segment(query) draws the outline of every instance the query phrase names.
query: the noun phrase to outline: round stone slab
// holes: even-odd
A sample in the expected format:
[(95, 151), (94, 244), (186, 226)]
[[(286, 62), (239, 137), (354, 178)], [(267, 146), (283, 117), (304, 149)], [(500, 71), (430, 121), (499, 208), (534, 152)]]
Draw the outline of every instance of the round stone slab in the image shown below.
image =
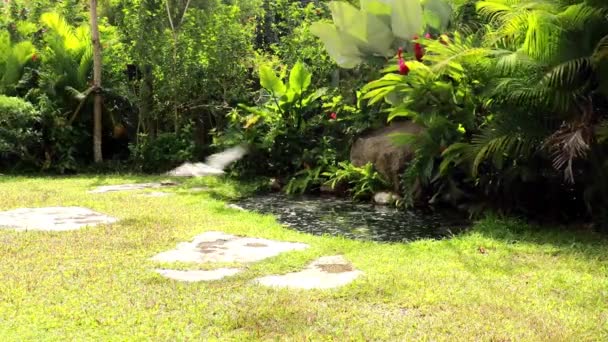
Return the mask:
[(12, 228), (21, 231), (33, 230), (40, 231), (65, 231), (76, 230), (88, 226), (94, 226), (100, 224), (108, 224), (117, 222), (117, 219), (82, 207), (48, 207), (44, 208), (22, 208), (8, 211), (0, 212), (0, 228)]
[(220, 280), (226, 277), (232, 276), (240, 272), (240, 269), (230, 268), (221, 268), (214, 270), (197, 270), (181, 271), (177, 270), (157, 269), (156, 272), (167, 278), (179, 281), (187, 282), (191, 282), (212, 281)]
[(281, 287), (301, 289), (328, 289), (343, 286), (353, 281), (360, 276), (363, 272), (354, 269), (350, 263), (341, 256), (325, 256), (314, 261), (303, 270), (299, 272), (290, 273), (283, 275), (275, 275), (258, 278), (253, 282), (270, 287)]
[(255, 262), (290, 251), (301, 250), (308, 248), (308, 244), (277, 241), (258, 238), (240, 237), (219, 232), (211, 232), (204, 233), (195, 237), (193, 241), (178, 244), (176, 249), (158, 254), (152, 258), (153, 261), (162, 262), (193, 262), (197, 263), (216, 262), (222, 262), (226, 263), (235, 262)]

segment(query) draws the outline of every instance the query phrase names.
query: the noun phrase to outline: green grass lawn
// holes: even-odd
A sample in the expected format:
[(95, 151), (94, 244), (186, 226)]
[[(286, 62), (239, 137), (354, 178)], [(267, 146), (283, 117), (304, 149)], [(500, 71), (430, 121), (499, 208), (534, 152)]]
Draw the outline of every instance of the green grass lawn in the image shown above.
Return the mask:
[[(219, 198), (238, 196), (243, 185), (214, 179), (190, 180), (175, 188), (162, 190), (176, 192), (174, 196), (158, 198), (139, 196), (143, 191), (88, 195), (85, 191), (99, 185), (150, 181), (154, 179), (134, 176), (50, 178), (19, 178), (0, 176), (0, 210), (45, 206), (83, 206), (122, 219), (118, 224), (57, 233), (0, 231), (0, 341), (87, 340), (121, 341), (174, 340), (335, 340), (558, 341), (608, 341), (608, 241), (588, 233), (565, 233), (556, 228), (548, 232), (511, 220), (486, 219), (478, 223), (467, 233), (450, 240), (392, 244), (352, 241), (341, 238), (311, 236), (284, 228), (271, 217), (227, 209)], [(225, 280), (208, 283), (181, 283), (165, 279), (152, 270), (159, 266), (148, 259), (210, 229), (229, 233), (308, 243), (311, 247), (304, 251), (286, 253), (245, 267), (245, 271)], [(299, 270), (318, 256), (342, 254), (366, 274), (349, 285), (335, 290), (300, 291), (271, 289), (251, 284), (252, 279), (259, 276)], [(213, 190), (205, 193), (189, 193), (188, 187), (207, 185)], [(183, 265), (179, 268), (210, 268), (206, 265)]]

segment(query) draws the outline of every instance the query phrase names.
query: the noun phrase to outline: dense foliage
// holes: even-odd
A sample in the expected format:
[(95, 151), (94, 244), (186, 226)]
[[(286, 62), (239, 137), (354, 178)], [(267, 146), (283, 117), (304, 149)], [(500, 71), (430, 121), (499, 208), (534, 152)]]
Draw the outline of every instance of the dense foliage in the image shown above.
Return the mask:
[[(350, 146), (356, 138), (389, 122), (410, 120), (425, 128), (420, 134), (395, 135), (395, 143), (413, 147), (415, 157), (404, 166), (401, 184), (404, 205), (451, 205), (477, 212), (490, 207), (530, 215), (555, 214), (606, 221), (608, 200), (608, 150), (608, 4), (601, 0), (428, 0), (295, 1), (247, 0), (236, 1), (158, 0), (102, 0), (99, 19), (103, 59), (103, 155), (105, 160), (119, 160), (137, 171), (160, 172), (187, 160), (198, 160), (214, 150), (246, 142), (252, 152), (233, 169), (239, 174), (277, 177), (289, 193), (304, 192), (335, 187), (361, 199), (390, 186), (371, 166), (355, 167), (348, 162)], [(91, 163), (93, 126), (92, 47), (88, 1), (14, 0), (0, 4), (0, 91), (1, 167), (26, 167), (72, 173)]]

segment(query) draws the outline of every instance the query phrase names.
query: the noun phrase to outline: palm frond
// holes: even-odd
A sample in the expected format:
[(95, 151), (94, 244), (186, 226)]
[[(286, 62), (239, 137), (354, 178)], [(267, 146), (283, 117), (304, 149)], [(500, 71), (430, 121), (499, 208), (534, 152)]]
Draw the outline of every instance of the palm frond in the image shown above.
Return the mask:
[(590, 148), (591, 134), (590, 127), (583, 125), (574, 126), (570, 124), (565, 124), (544, 142), (544, 147), (548, 149), (553, 155), (553, 167), (557, 170), (563, 170), (566, 181), (574, 184), (574, 178), (573, 164), (575, 160), (585, 158)]
[(553, 67), (550, 71), (546, 73), (541, 82), (547, 86), (556, 88), (569, 89), (577, 88), (589, 83), (593, 72), (593, 64), (591, 58), (587, 57), (582, 57), (564, 62)]
[(592, 57), (594, 63), (598, 63), (605, 60), (608, 60), (608, 34), (598, 41), (598, 42), (594, 50)]
[(607, 14), (608, 10), (602, 9), (584, 2), (568, 6), (562, 11), (557, 16), (561, 23), (570, 30), (582, 30), (590, 23), (588, 21), (602, 19)]
[(501, 168), (505, 160), (525, 160), (531, 158), (539, 149), (540, 144), (549, 131), (548, 124), (537, 116), (524, 113), (515, 112), (508, 115), (502, 115), (493, 121), (479, 134), (472, 139), (469, 155), (474, 157), (471, 163), (471, 173), (476, 176), (480, 166), (485, 160), (491, 160), (495, 167)]

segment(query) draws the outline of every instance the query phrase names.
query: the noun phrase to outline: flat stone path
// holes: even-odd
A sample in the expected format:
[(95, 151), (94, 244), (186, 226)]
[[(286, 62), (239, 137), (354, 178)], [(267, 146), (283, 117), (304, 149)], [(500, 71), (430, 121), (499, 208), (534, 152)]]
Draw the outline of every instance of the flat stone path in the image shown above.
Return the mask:
[(241, 270), (234, 268), (219, 268), (221, 269), (209, 270), (194, 270), (182, 271), (176, 270), (158, 269), (155, 271), (163, 276), (174, 280), (188, 282), (213, 281), (220, 280), (226, 277), (232, 276), (240, 272)]
[(76, 230), (88, 226), (95, 226), (101, 224), (108, 224), (117, 222), (117, 219), (82, 207), (48, 207), (44, 208), (22, 208), (8, 211), (0, 212), (0, 228), (11, 228), (20, 231), (65, 231)]
[(127, 184), (123, 184), (102, 186), (98, 187), (93, 190), (88, 191), (88, 193), (96, 194), (97, 193), (104, 193), (122, 191), (129, 191), (146, 189), (153, 188), (158, 188), (178, 185), (179, 184), (171, 181), (164, 181), (156, 183), (145, 183)]
[(347, 260), (340, 256), (326, 256), (318, 259), (313, 262), (302, 271), (280, 275), (274, 275), (258, 278), (253, 282), (270, 287), (280, 287), (302, 289), (328, 289), (343, 286), (353, 281), (360, 276), (362, 272), (354, 269)]
[(260, 261), (280, 254), (284, 252), (308, 249), (308, 245), (301, 243), (283, 242), (258, 238), (244, 237), (240, 237), (219, 232), (210, 231), (195, 237), (193, 241), (178, 244), (176, 249), (158, 254), (152, 258), (153, 261), (164, 262), (229, 263), (234, 262), (247, 263)]

